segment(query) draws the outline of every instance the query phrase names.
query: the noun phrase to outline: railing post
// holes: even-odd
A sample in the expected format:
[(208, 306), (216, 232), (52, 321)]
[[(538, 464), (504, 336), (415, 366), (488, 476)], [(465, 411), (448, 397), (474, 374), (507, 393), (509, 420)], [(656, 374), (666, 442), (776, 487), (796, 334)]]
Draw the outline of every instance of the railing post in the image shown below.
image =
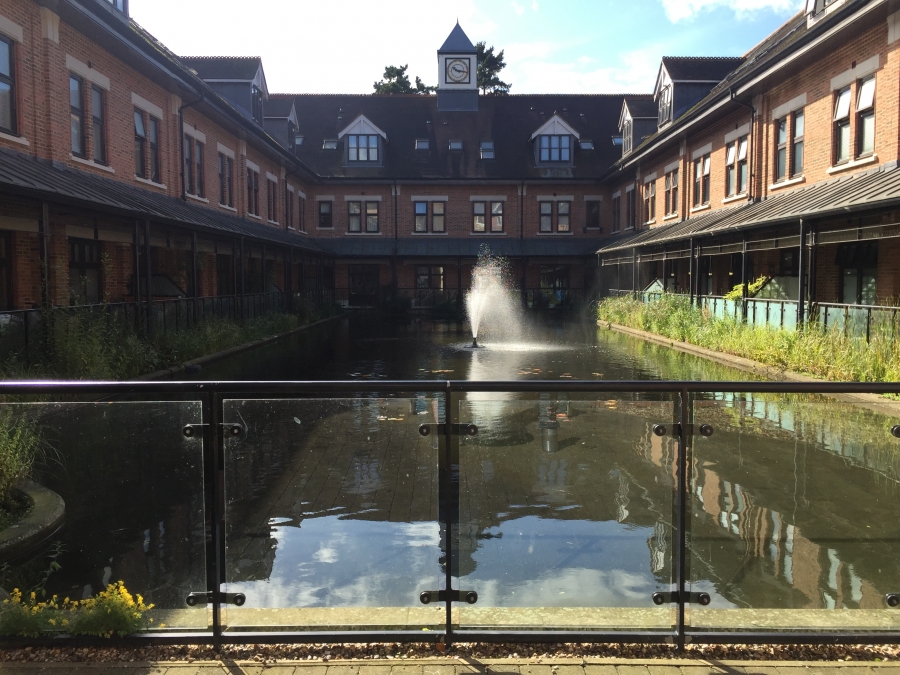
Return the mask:
[(687, 388), (682, 388), (680, 395), (680, 428), (678, 442), (676, 498), (677, 502), (677, 520), (676, 525), (677, 547), (676, 573), (677, 581), (677, 597), (676, 644), (679, 651), (683, 651), (686, 643), (685, 626), (685, 607), (688, 590), (687, 537), (687, 496), (689, 492), (688, 479), (688, 459), (690, 434), (686, 432), (693, 421), (692, 406)]
[(198, 259), (198, 244), (196, 231), (193, 230), (191, 239), (192, 267), (192, 310), (193, 312), (192, 321), (186, 321), (188, 327), (197, 323), (198, 303), (199, 294)]
[(748, 305), (748, 278), (747, 237), (745, 233), (742, 243), (742, 258), (741, 281), (742, 286), (741, 305), (741, 318), (743, 323), (747, 323)]
[(220, 594), (222, 584), (224, 580), (224, 567), (222, 563), (225, 553), (224, 531), (225, 517), (223, 428), (221, 424), (221, 412), (222, 400), (218, 391), (212, 390), (208, 396), (208, 425), (204, 427), (204, 448), (205, 452), (204, 465), (206, 473), (205, 483), (209, 492), (205, 501), (208, 508), (209, 537), (207, 541), (207, 586), (212, 602), (212, 631), (215, 650), (220, 651), (222, 643), (222, 628)]
[(444, 468), (441, 483), (444, 489), (445, 545), (445, 587), (446, 591), (445, 616), (445, 644), (449, 646), (452, 642), (452, 606), (451, 595), (453, 572), (453, 562), (454, 550), (453, 546), (454, 524), (458, 519), (458, 490), (454, 490), (453, 475), (453, 429), (452, 390), (449, 380), (445, 386), (444, 436), (445, 447), (444, 458)]

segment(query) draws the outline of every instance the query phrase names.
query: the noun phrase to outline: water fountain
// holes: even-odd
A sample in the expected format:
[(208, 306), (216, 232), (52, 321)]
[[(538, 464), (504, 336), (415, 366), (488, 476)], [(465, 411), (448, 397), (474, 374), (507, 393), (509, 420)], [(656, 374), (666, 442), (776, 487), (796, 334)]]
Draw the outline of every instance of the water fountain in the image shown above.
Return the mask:
[(489, 250), (483, 249), (480, 254), (478, 261), (472, 272), (472, 284), (466, 294), (465, 303), (472, 334), (472, 343), (468, 348), (480, 348), (478, 341), (479, 333), (494, 340), (519, 340), (523, 332), (523, 317), (519, 298), (512, 286), (507, 262), (502, 258), (491, 256)]

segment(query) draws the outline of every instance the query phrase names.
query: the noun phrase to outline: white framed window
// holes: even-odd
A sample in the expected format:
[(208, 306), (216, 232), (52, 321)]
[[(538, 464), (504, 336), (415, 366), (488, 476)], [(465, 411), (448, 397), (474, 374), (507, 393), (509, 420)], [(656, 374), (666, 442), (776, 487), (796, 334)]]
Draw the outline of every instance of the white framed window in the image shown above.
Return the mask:
[(875, 77), (871, 76), (859, 81), (858, 87), (857, 108), (857, 156), (862, 157), (874, 154), (875, 112), (874, 107)]
[(571, 137), (568, 135), (541, 135), (539, 138), (539, 161), (544, 162), (567, 162), (571, 161)]
[(481, 159), (495, 159), (495, 146), (493, 141), (482, 141), (480, 144)]
[(379, 161), (378, 135), (348, 135), (347, 139), (348, 157), (347, 155), (348, 162), (375, 162)]
[(836, 92), (833, 123), (834, 149), (834, 165), (851, 160), (850, 129), (851, 88), (848, 86)]

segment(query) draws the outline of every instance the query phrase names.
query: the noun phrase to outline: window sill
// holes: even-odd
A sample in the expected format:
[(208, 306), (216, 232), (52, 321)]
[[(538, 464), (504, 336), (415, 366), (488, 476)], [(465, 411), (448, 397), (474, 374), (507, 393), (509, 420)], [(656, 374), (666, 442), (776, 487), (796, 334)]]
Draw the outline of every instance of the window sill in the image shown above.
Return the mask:
[(472, 236), (506, 236), (507, 232), (470, 232), (469, 235)]
[(234, 207), (219, 203), (219, 208), (229, 211), (237, 213), (237, 209)]
[(726, 198), (722, 200), (722, 204), (728, 204), (736, 202), (747, 199), (747, 194), (748, 193), (745, 192)]
[(801, 175), (793, 178), (769, 185), (769, 190), (772, 191), (776, 190), (793, 185), (801, 184), (805, 182), (805, 176)]
[(586, 226), (582, 229), (586, 232), (591, 231), (602, 231), (602, 227), (589, 227)]
[(24, 137), (0, 132), (0, 140), (4, 140), (20, 144), (26, 146), (26, 147), (30, 145), (29, 141)]
[(209, 204), (209, 200), (207, 198), (199, 197), (199, 196), (188, 193), (187, 192), (185, 196), (189, 199), (202, 203), (207, 204)]
[(571, 232), (539, 232), (535, 234), (538, 236), (571, 236), (575, 233)]
[(275, 225), (277, 226), (281, 224), (277, 221), (275, 221), (270, 219), (266, 221), (271, 225)]
[(855, 160), (839, 165), (830, 167), (826, 171), (827, 174), (833, 174), (874, 163), (878, 161), (878, 156), (874, 154), (864, 158)]
[(450, 233), (446, 232), (411, 232), (412, 236), (446, 236)]
[(654, 225), (656, 222), (655, 217), (654, 219), (647, 221), (646, 220), (643, 224), (646, 226)]
[(260, 216), (251, 213), (247, 213), (247, 217), (250, 218), (257, 220), (262, 220)]
[(380, 236), (383, 234), (380, 232), (345, 232), (344, 235), (347, 236)]
[(103, 164), (99, 164), (91, 160), (81, 158), (74, 155), (70, 154), (71, 161), (104, 171), (109, 172), (107, 173), (115, 174), (115, 170), (111, 167)]
[(679, 217), (679, 213), (673, 213), (663, 217), (663, 222), (668, 221), (676, 219)]
[(314, 229), (318, 230), (323, 231), (334, 231), (334, 227), (318, 227), (318, 226)]
[(167, 192), (167, 185), (163, 184), (135, 175), (134, 180), (139, 183), (153, 187)]
[(703, 212), (701, 211), (709, 210), (711, 207), (709, 203), (708, 203), (690, 209), (690, 213)]

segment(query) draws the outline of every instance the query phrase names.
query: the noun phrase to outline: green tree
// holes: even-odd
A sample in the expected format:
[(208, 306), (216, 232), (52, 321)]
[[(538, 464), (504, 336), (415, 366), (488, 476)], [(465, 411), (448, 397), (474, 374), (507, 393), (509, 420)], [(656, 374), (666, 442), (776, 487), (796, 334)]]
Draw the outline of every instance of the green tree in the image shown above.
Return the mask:
[(506, 65), (504, 59), (504, 53), (502, 49), (495, 55), (493, 45), (489, 49), (484, 41), (476, 43), (477, 59), (477, 85), (481, 90), (483, 94), (508, 94), (512, 85), (500, 80), (498, 74)]
[(374, 94), (407, 94), (411, 93), (424, 94), (432, 93), (436, 87), (425, 85), (417, 75), (415, 81), (415, 86), (413, 87), (406, 72), (408, 68), (408, 64), (400, 67), (394, 66), (386, 66), (382, 80), (373, 83)]

